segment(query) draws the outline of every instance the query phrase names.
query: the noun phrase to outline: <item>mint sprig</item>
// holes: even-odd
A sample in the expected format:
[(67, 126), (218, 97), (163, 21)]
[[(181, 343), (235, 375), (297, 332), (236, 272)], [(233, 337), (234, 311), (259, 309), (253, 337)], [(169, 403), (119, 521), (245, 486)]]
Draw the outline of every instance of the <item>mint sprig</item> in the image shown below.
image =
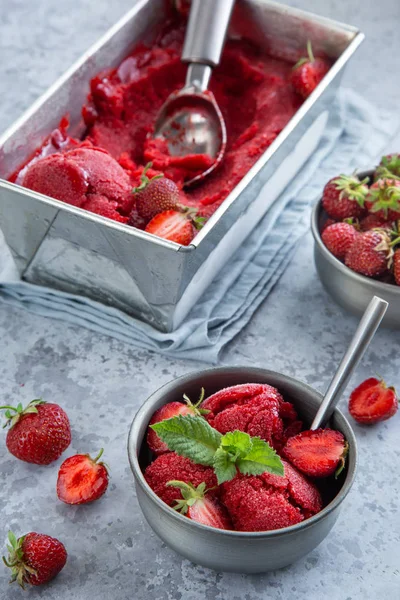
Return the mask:
[(267, 472), (282, 476), (284, 475), (283, 465), (277, 453), (263, 440), (257, 437), (250, 437), (246, 432), (234, 431), (223, 435), (208, 424), (202, 417), (186, 415), (180, 415), (175, 417), (161, 421), (150, 426), (167, 446), (172, 451), (191, 460), (195, 463), (213, 467), (219, 484), (234, 478), (238, 472), (248, 475), (258, 475)]
[(219, 432), (211, 427), (204, 418), (196, 416), (184, 415), (180, 415), (159, 422), (150, 426), (167, 446), (171, 450), (175, 452), (179, 455), (188, 458), (197, 464), (201, 464), (207, 466), (212, 466), (215, 453), (220, 445), (222, 436)]

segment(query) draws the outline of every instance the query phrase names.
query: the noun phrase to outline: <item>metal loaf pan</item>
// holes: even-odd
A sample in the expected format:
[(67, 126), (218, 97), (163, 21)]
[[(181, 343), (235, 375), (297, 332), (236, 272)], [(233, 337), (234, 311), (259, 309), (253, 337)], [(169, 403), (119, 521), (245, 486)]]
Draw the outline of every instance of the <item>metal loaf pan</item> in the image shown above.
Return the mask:
[(273, 55), (295, 61), (310, 39), (317, 54), (321, 52), (335, 60), (328, 74), (276, 139), (231, 193), (187, 248), (63, 203), (8, 182), (7, 178), (24, 162), (58, 124), (62, 116), (69, 112), (72, 133), (76, 135), (82, 126), (80, 110), (88, 92), (90, 79), (101, 70), (118, 65), (140, 40), (149, 40), (157, 25), (165, 19), (166, 0), (141, 0), (38, 100), (0, 139), (0, 208), (0, 225), (22, 277), (30, 282), (90, 297), (118, 308), (147, 322), (166, 332), (178, 326), (219, 271), (314, 151), (326, 127), (332, 102), (344, 67), (365, 36), (357, 29), (267, 0), (238, 0), (229, 35), (249, 38)]

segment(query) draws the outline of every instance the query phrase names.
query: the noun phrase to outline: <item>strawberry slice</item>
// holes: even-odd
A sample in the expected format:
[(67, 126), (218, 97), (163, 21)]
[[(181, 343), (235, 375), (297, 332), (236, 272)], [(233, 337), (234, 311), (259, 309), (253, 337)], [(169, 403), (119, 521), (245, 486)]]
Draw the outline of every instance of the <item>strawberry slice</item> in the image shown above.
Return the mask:
[(185, 246), (190, 244), (195, 234), (195, 230), (191, 222), (184, 213), (173, 210), (168, 210), (158, 214), (150, 220), (144, 231)]
[(327, 477), (334, 473), (337, 477), (343, 469), (345, 464), (345, 459), (348, 449), (348, 445), (344, 437), (340, 432), (330, 429), (318, 429), (313, 431), (309, 430), (301, 432), (295, 436), (290, 438), (283, 450), (283, 455), (298, 469), (307, 475), (313, 477)]
[(58, 473), (57, 488), (57, 494), (59, 499), (68, 504), (74, 505), (87, 503), (98, 499), (106, 492), (108, 485), (108, 472), (106, 467), (103, 462), (98, 462), (103, 453), (103, 448), (94, 460), (87, 454), (81, 454), (70, 457), (63, 462)]
[(156, 411), (153, 415), (150, 421), (147, 436), (147, 443), (150, 449), (154, 454), (159, 455), (169, 451), (168, 446), (164, 443), (150, 426), (155, 423), (181, 415), (194, 415), (201, 416), (210, 412), (204, 409), (199, 408), (204, 399), (205, 390), (202, 387), (200, 397), (197, 403), (193, 404), (186, 394), (182, 395), (186, 403), (179, 402), (177, 401), (168, 403)]
[(381, 379), (373, 378), (369, 378), (362, 383), (351, 393), (349, 403), (349, 411), (351, 415), (357, 422), (365, 424), (374, 424), (380, 421), (386, 420), (393, 416), (398, 410), (398, 399), (394, 387), (387, 387), (386, 383)]
[(181, 492), (183, 499), (177, 499), (174, 509), (185, 515), (189, 518), (202, 524), (221, 529), (234, 529), (227, 511), (223, 505), (214, 497), (208, 494), (206, 488), (206, 483), (202, 481), (196, 488), (189, 483), (176, 480), (171, 480), (166, 485), (178, 488)]

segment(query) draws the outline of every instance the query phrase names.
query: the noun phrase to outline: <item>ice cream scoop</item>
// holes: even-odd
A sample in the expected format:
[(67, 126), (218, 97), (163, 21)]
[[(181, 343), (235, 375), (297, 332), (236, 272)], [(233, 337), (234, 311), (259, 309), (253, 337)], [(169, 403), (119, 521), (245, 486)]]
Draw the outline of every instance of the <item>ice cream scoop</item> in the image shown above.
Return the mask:
[(187, 159), (190, 165), (197, 167), (192, 169), (193, 175), (184, 182), (186, 187), (198, 182), (211, 173), (223, 159), (227, 140), (226, 127), (222, 114), (213, 94), (207, 89), (212, 71), (219, 63), (233, 7), (235, 0), (192, 0), (189, 18), (181, 60), (189, 65), (185, 84), (182, 89), (171, 94), (162, 107), (156, 119), (153, 138), (166, 144), (166, 151), (172, 156)]

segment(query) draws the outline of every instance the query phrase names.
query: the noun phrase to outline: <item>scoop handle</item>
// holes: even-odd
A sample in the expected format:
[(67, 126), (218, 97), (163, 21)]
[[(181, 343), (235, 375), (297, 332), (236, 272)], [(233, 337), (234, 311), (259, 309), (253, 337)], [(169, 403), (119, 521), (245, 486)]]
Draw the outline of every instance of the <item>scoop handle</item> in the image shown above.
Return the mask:
[(350, 344), (326, 392), (323, 400), (311, 425), (311, 430), (315, 430), (324, 425), (330, 418), (349, 380), (369, 345), (388, 307), (388, 303), (384, 300), (376, 296), (374, 296), (367, 307)]
[(182, 61), (189, 63), (199, 63), (214, 67), (219, 64), (226, 35), (235, 0), (192, 0), (182, 55)]

